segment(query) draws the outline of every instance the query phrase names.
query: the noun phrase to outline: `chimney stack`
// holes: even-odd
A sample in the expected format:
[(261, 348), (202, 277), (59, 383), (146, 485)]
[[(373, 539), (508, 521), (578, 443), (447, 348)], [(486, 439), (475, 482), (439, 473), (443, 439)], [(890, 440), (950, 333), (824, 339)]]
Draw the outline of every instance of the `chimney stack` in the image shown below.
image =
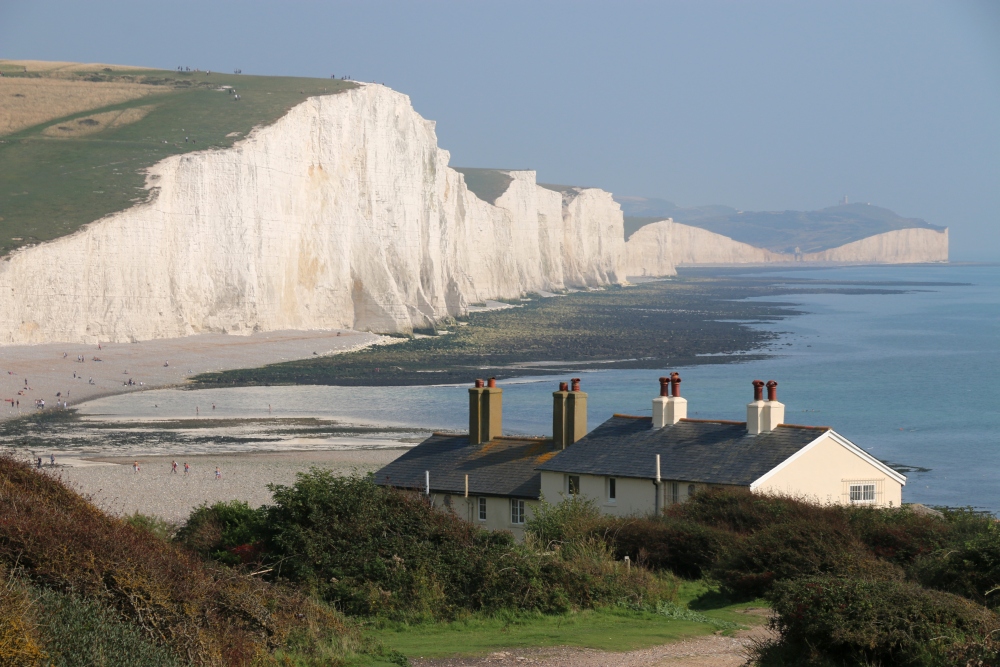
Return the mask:
[(765, 385), (763, 381), (759, 380), (753, 380), (752, 384), (754, 389), (754, 400), (747, 404), (747, 429), (749, 434), (756, 435), (766, 430), (764, 427), (763, 412), (765, 404), (763, 400), (763, 389)]
[(474, 445), (489, 441), (502, 434), (502, 389), (497, 387), (495, 378), (491, 378), (485, 383), (480, 379), (476, 380), (474, 388), (469, 389), (470, 400), (469, 415), (469, 442)]
[(557, 449), (565, 449), (567, 445), (567, 413), (569, 389), (568, 383), (564, 382), (560, 382), (558, 391), (553, 392), (553, 441)]
[(580, 390), (580, 378), (571, 378), (571, 390), (568, 396), (567, 405), (567, 431), (566, 446), (573, 444), (587, 433), (587, 404), (588, 394)]
[(653, 423), (653, 429), (659, 429), (668, 424), (668, 411), (670, 388), (670, 377), (659, 377), (660, 389), (659, 396), (653, 399), (652, 407)]
[[(772, 379), (765, 384), (762, 380), (754, 380), (752, 384), (754, 388), (754, 401), (747, 405), (747, 427), (748, 433), (755, 435), (772, 431), (780, 424), (784, 422), (785, 406), (777, 400), (776, 390), (778, 383)], [(766, 385), (767, 391), (767, 401), (764, 400), (763, 391)]]
[(675, 424), (680, 420), (687, 417), (687, 401), (680, 396), (680, 387), (681, 379), (678, 373), (674, 372), (668, 377), (660, 377), (660, 396), (653, 400), (653, 428), (659, 428)]
[(777, 400), (777, 390), (778, 382), (771, 380), (766, 383), (768, 399), (764, 407), (762, 416), (765, 428), (769, 431), (774, 430), (779, 424), (784, 423), (785, 413), (785, 405), (781, 403)]

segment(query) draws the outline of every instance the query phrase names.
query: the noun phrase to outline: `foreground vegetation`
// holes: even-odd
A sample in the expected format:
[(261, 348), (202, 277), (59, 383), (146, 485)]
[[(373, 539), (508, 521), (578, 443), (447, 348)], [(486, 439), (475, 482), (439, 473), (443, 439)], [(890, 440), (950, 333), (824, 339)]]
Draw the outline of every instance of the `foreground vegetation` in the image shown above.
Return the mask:
[(896, 665), (916, 667), (999, 664), (1000, 532), (994, 517), (958, 510), (943, 512), (827, 506), (732, 491), (708, 491), (655, 517), (616, 518), (600, 514), (592, 504), (575, 500), (541, 507), (529, 521), (523, 544), (506, 533), (490, 533), (429, 505), (421, 496), (380, 487), (367, 477), (340, 478), (319, 470), (300, 476), (294, 485), (273, 487), (273, 503), (255, 510), (237, 501), (199, 507), (180, 530), (149, 517), (110, 518), (48, 476), (5, 458), (0, 463), (0, 665), (87, 664), (130, 665), (406, 664), (405, 655), (431, 657), (531, 646), (565, 645), (627, 651), (710, 632), (733, 632), (754, 621), (738, 607), (771, 605), (775, 639), (755, 645), (752, 660), (762, 667), (793, 665)]
[[(202, 72), (83, 66), (56, 70), (28, 69), (7, 61), (0, 61), (0, 92), (10, 88), (23, 104), (11, 107), (10, 114), (20, 114), (0, 142), (0, 258), (19, 247), (57, 238), (111, 213), (127, 209), (146, 198), (145, 169), (167, 157), (197, 150), (229, 147), (258, 126), (274, 122), (309, 96), (335, 93), (353, 86), (349, 81), (287, 77), (268, 77)], [(48, 111), (58, 100), (83, 100), (65, 114), (54, 118)], [(56, 91), (36, 89), (28, 84), (43, 79), (51, 82)], [(223, 86), (237, 89), (239, 100)], [(30, 104), (35, 97), (42, 107)], [(112, 94), (123, 89), (127, 94)]]

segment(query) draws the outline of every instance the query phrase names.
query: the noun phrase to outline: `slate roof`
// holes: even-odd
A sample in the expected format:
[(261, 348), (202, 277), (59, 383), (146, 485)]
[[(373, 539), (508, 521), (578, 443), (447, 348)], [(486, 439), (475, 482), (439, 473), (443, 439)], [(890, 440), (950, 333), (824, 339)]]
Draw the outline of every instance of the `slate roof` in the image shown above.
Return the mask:
[(467, 434), (434, 433), (432, 436), (375, 473), (376, 484), (424, 490), (425, 486), (425, 471), (429, 471), (432, 493), (464, 494), (464, 475), (469, 474), (469, 495), (493, 495), (537, 499), (540, 495), (540, 473), (535, 469), (557, 453), (551, 439), (503, 436), (478, 445), (471, 445)]
[(539, 466), (539, 470), (569, 473), (655, 479), (655, 455), (661, 456), (661, 478), (665, 480), (748, 486), (827, 431), (828, 427), (805, 427), (782, 425), (768, 433), (753, 435), (747, 434), (745, 422), (732, 422), (684, 419), (674, 425), (654, 431), (651, 418), (615, 415), (565, 450)]

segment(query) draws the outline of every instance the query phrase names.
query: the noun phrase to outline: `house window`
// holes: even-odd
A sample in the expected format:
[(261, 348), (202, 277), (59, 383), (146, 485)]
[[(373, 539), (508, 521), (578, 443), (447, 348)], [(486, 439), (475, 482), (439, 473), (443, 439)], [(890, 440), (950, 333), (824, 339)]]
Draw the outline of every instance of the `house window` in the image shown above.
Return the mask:
[(486, 497), (478, 497), (478, 512), (480, 521), (486, 521), (487, 517), (486, 510)]
[(608, 498), (609, 502), (616, 502), (616, 478), (608, 478)]
[(568, 495), (580, 495), (580, 477), (577, 475), (568, 475)]
[(675, 504), (680, 501), (679, 494), (679, 484), (676, 482), (672, 482), (668, 484), (670, 496), (670, 503)]
[(853, 504), (864, 504), (879, 505), (883, 504), (884, 494), (884, 479), (855, 479), (851, 480), (843, 480), (843, 491), (842, 502)]
[(849, 491), (851, 503), (874, 503), (876, 494), (876, 485), (873, 483), (859, 483), (855, 484), (851, 484)]
[(696, 488), (694, 484), (689, 484), (687, 488), (687, 494), (689, 498), (694, 496), (696, 491)]
[(517, 499), (510, 499), (511, 507), (511, 523), (517, 525), (524, 524), (525, 520), (525, 501)]

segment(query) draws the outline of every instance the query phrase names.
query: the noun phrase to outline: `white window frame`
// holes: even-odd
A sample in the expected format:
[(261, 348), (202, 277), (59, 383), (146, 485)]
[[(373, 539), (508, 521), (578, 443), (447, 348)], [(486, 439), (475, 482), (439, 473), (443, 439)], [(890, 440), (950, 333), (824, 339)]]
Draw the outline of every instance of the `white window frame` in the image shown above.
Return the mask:
[(861, 482), (849, 484), (849, 497), (852, 504), (874, 504), (876, 496), (876, 486), (874, 482)]
[(617, 500), (617, 487), (616, 478), (609, 476), (607, 484), (607, 500), (609, 504), (615, 504)]
[(525, 501), (521, 499), (511, 498), (510, 500), (511, 514), (511, 525), (523, 525), (525, 522)]
[(478, 497), (478, 520), (484, 522), (487, 520), (487, 499), (484, 497)]
[(884, 497), (884, 479), (847, 479), (843, 480), (843, 499), (845, 503), (853, 505), (882, 505)]

